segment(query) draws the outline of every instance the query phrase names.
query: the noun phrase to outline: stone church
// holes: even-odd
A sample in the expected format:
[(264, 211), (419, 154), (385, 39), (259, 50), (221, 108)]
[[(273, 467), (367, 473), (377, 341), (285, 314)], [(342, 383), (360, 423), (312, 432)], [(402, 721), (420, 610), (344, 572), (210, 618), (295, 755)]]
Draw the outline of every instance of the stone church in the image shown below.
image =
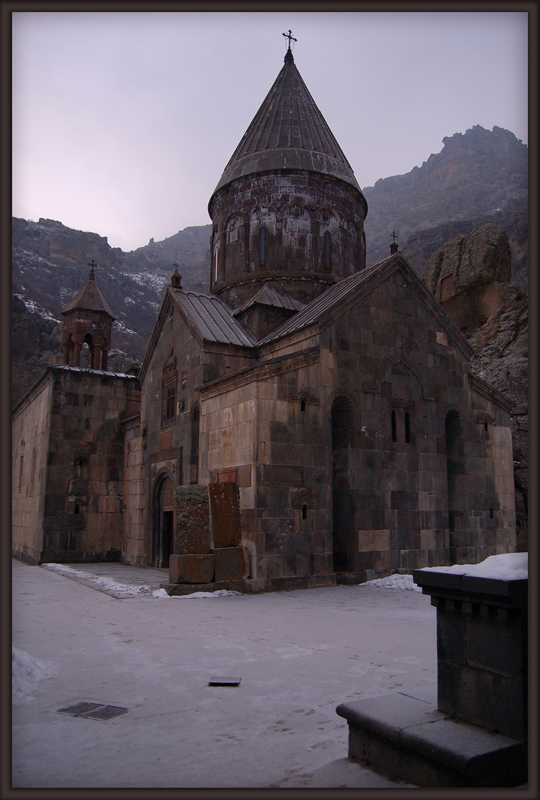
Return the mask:
[(51, 366), (13, 413), (13, 554), (30, 562), (118, 559), (129, 564), (170, 567), (170, 586), (236, 586), (250, 592), (317, 585), (435, 565), (472, 562), (516, 548), (510, 405), (500, 393), (468, 371), (472, 352), (467, 341), (394, 244), (384, 261), (367, 267), (364, 225), (368, 206), (349, 163), (302, 80), (289, 47), (280, 73), (232, 156), (208, 203), (212, 225), (209, 293), (184, 289), (177, 269), (171, 277), (139, 375), (117, 374), (106, 369), (113, 315), (97, 288), (92, 267), (88, 283), (64, 310), (63, 365)]

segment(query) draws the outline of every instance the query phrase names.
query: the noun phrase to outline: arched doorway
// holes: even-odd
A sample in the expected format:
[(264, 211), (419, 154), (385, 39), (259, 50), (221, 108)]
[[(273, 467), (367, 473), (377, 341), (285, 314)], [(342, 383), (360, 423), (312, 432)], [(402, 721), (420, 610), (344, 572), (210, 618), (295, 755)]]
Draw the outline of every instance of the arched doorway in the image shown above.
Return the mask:
[(153, 546), (153, 558), (154, 566), (164, 568), (168, 568), (169, 564), (169, 559), (172, 552), (174, 533), (174, 508), (173, 483), (170, 478), (165, 477), (157, 488), (156, 499)]
[(349, 571), (353, 569), (354, 554), (354, 501), (349, 472), (349, 456), (352, 434), (352, 405), (346, 397), (338, 397), (333, 404), (331, 413), (332, 435), (332, 497), (333, 519), (333, 571), (338, 572)]

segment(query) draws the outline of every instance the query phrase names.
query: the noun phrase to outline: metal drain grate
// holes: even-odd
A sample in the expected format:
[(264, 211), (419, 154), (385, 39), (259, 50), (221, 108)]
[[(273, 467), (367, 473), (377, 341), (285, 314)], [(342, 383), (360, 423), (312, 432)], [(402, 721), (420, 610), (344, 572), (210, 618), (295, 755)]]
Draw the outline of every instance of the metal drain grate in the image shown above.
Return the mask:
[(63, 713), (78, 717), (107, 720), (124, 714), (128, 712), (127, 708), (89, 702), (82, 702), (75, 705), (64, 708), (58, 710), (58, 713)]

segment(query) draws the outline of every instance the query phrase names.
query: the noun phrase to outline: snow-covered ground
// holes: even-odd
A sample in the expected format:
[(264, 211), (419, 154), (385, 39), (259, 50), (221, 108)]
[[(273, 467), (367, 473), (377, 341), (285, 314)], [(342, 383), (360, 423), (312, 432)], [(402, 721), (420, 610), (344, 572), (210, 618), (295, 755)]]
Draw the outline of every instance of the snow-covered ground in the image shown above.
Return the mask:
[[(356, 586), (342, 586), (257, 595), (195, 593), (182, 598), (165, 598), (158, 584), (166, 580), (166, 572), (109, 565), (35, 567), (13, 561), (13, 787), (46, 788), (89, 787), (134, 788), (361, 787), (394, 788), (398, 785), (347, 759), (347, 723), (334, 712), (339, 703), (395, 692), (412, 692), (436, 699), (436, 615), (429, 598), (415, 590), (410, 576), (401, 575)], [(85, 701), (128, 709), (123, 715), (106, 720), (72, 716), (58, 711)], [(208, 686), (211, 676), (241, 677), (240, 686)]]

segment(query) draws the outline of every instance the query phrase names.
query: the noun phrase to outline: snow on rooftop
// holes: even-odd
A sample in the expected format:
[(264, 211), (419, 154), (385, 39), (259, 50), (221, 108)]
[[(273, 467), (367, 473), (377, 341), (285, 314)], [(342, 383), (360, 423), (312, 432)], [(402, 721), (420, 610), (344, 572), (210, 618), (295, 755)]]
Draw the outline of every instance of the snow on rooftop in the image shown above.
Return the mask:
[(524, 579), (528, 578), (528, 553), (508, 553), (491, 556), (477, 564), (467, 564), (426, 568), (422, 571), (451, 573), (461, 575), (471, 576), (502, 580), (509, 580)]

